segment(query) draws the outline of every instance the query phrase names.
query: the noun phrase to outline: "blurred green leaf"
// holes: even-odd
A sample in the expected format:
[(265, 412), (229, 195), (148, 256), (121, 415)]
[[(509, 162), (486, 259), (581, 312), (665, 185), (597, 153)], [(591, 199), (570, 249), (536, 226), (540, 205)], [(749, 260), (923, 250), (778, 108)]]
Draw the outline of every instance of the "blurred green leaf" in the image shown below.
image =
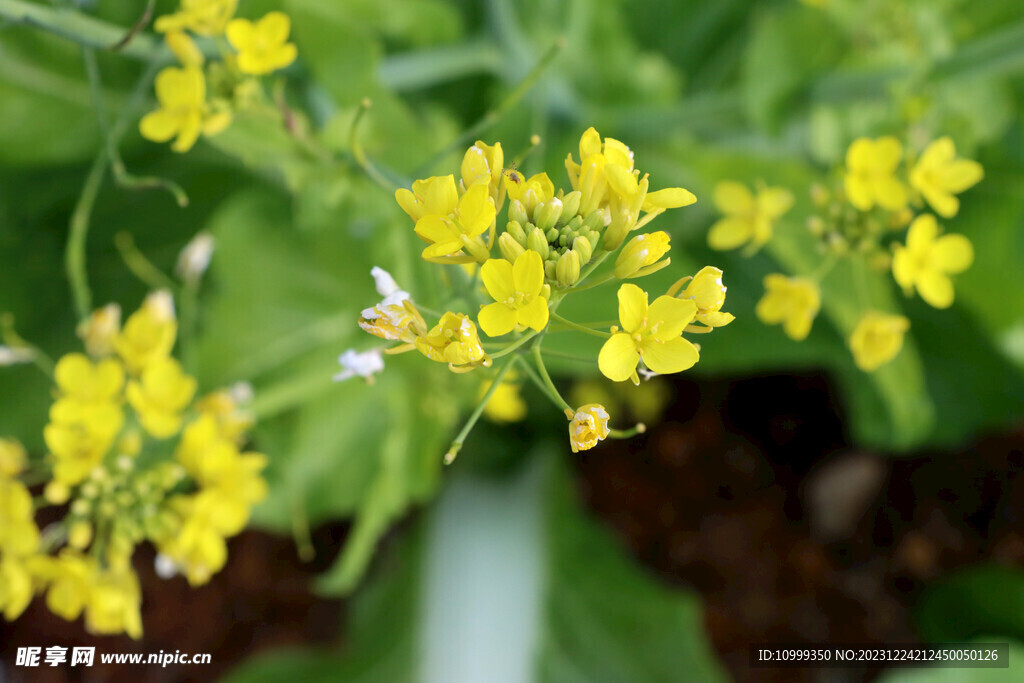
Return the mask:
[(997, 641), (1009, 638), (1024, 641), (1024, 574), (1020, 570), (994, 565), (984, 565), (963, 570), (929, 587), (919, 599), (914, 610), (915, 624), (925, 642), (963, 642), (973, 639)]
[[(892, 669), (878, 679), (882, 683), (1001, 683), (1008, 680), (1019, 680), (1024, 669), (1024, 646), (1017, 642), (1009, 642), (1009, 668), (952, 668), (938, 667), (916, 670)], [(993, 641), (975, 641), (982, 643)]]

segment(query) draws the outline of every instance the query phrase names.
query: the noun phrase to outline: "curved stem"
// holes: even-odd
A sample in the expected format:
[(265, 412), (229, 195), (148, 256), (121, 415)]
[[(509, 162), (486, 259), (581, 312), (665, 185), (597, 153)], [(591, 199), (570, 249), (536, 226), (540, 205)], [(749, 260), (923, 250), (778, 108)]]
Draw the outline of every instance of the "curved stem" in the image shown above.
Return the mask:
[(367, 112), (372, 105), (372, 101), (367, 97), (361, 101), (352, 123), (349, 134), (349, 144), (352, 155), (356, 162), (369, 178), (392, 195), (398, 189), (397, 185), (389, 179), (369, 160), (359, 141), (358, 133), (359, 127)]
[(614, 273), (609, 273), (595, 280), (580, 286), (573, 287), (568, 291), (573, 292), (581, 292), (600, 286), (616, 279)]
[(638, 423), (632, 428), (627, 430), (613, 429), (609, 429), (609, 437), (617, 439), (627, 439), (645, 433), (647, 429), (645, 423)]
[[(585, 267), (581, 273), (578, 283), (583, 283), (597, 267), (599, 267), (612, 252), (605, 251), (599, 255), (589, 264)], [(568, 292), (581, 291), (583, 288), (574, 288), (569, 289)]]
[(589, 363), (595, 363), (597, 362), (596, 358), (580, 356), (570, 353), (546, 349), (542, 351), (543, 354), (552, 358), (556, 358), (573, 361)]
[(533, 330), (502, 349), (489, 355), (493, 358), (491, 359), (501, 357), (511, 353), (536, 336), (539, 333)]
[(65, 267), (76, 311), (80, 321), (86, 320), (90, 315), (92, 306), (91, 291), (89, 287), (86, 266), (86, 244), (91, 214), (107, 169), (108, 157), (104, 149), (95, 159), (91, 167), (69, 223), (69, 234), (65, 254)]
[(114, 237), (115, 246), (129, 270), (142, 282), (152, 289), (167, 289), (174, 290), (178, 287), (175, 282), (156, 267), (136, 246), (130, 232), (122, 231)]
[(553, 399), (560, 408), (572, 412), (574, 411), (560, 394), (555, 386), (548, 373), (541, 354), (541, 349), (540, 342), (533, 347), (532, 352), (537, 369), (544, 386), (546, 386), (549, 392), (549, 396)]
[(475, 425), (492, 396), (515, 361), (516, 357), (514, 356), (507, 360), (497, 373), (490, 386), (449, 448), (444, 457), (444, 463), (449, 466), (455, 459), (467, 436)]
[(551, 311), (550, 317), (561, 324), (577, 331), (607, 339), (611, 337), (610, 333), (599, 331), (575, 322), (569, 320)]

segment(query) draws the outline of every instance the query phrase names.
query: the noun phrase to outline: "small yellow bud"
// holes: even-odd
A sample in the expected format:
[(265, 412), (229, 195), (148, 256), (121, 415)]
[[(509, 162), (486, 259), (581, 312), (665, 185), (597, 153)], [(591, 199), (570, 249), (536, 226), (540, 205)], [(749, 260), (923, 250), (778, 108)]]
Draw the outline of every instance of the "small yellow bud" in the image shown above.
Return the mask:
[(510, 234), (507, 232), (501, 235), (498, 240), (499, 249), (503, 257), (511, 263), (514, 263), (517, 258), (526, 251), (524, 247)]
[(563, 212), (563, 206), (562, 202), (559, 198), (555, 197), (537, 207), (534, 212), (534, 223), (541, 229), (546, 231), (555, 227)]
[(70, 489), (65, 483), (53, 480), (48, 483), (44, 489), (44, 498), (50, 503), (54, 505), (61, 505), (67, 502), (70, 497)]
[(526, 248), (539, 253), (542, 259), (547, 259), (550, 249), (548, 241), (543, 231), (536, 227), (528, 233)]
[(21, 443), (13, 439), (0, 439), (0, 477), (13, 477), (19, 474), (24, 469), (27, 457), (26, 452)]
[(622, 250), (617, 258), (614, 271), (617, 278), (624, 279), (643, 276), (668, 264), (667, 260), (654, 269), (650, 269), (670, 250), (670, 239), (667, 233), (660, 231), (654, 233), (637, 235)]
[(72, 524), (68, 536), (68, 542), (71, 547), (79, 550), (83, 550), (91, 543), (93, 532), (91, 524), (85, 521), (79, 521)]
[(593, 246), (591, 240), (586, 237), (580, 236), (573, 241), (572, 248), (579, 256), (581, 265), (588, 263), (591, 259), (593, 255)]
[(573, 285), (578, 281), (580, 274), (580, 260), (579, 256), (575, 251), (570, 249), (563, 253), (557, 262), (555, 268), (557, 284), (561, 287), (568, 287)]

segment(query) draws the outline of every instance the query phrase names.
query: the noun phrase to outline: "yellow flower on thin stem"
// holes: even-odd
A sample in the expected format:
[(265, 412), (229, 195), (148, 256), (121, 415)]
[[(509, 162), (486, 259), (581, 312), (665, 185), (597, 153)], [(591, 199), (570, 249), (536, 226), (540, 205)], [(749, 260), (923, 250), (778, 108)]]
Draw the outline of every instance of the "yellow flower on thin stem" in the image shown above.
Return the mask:
[(539, 331), (545, 327), (549, 318), (548, 299), (550, 295), (550, 286), (544, 284), (544, 265), (539, 253), (525, 250), (516, 260), (514, 265), (503, 259), (490, 259), (482, 266), (481, 277), (485, 287), (495, 302), (483, 307), (478, 316), (480, 326), (488, 336), (495, 337), (509, 333), (514, 329), (530, 328)]
[(113, 342), (115, 349), (131, 373), (138, 374), (150, 362), (168, 356), (175, 343), (177, 328), (173, 299), (168, 291), (160, 290), (148, 296), (141, 307), (128, 318), (121, 332)]
[(632, 380), (634, 384), (639, 384), (637, 366), (641, 358), (650, 370), (660, 374), (669, 374), (684, 371), (699, 361), (699, 352), (692, 343), (681, 337), (683, 330), (696, 316), (697, 304), (691, 299), (682, 300), (666, 295), (658, 298), (648, 306), (648, 294), (634, 284), (623, 284), (618, 291), (620, 330), (613, 326), (612, 335), (600, 350), (598, 362), (601, 373), (614, 381)]
[(892, 360), (902, 348), (904, 336), (910, 325), (909, 320), (903, 316), (886, 314), (870, 310), (862, 316), (851, 335), (849, 342), (856, 365), (865, 372), (871, 372)]
[(794, 200), (791, 191), (780, 187), (762, 187), (758, 189), (756, 195), (740, 182), (726, 180), (718, 183), (714, 191), (714, 204), (725, 216), (713, 224), (708, 234), (708, 245), (715, 250), (729, 250), (748, 244), (751, 250), (756, 250), (771, 239), (773, 232), (773, 224), (792, 207)]
[(566, 410), (566, 415), (570, 422), (568, 427), (571, 447), (573, 453), (593, 448), (600, 441), (608, 437), (610, 431), (608, 424), (610, 417), (606, 409), (600, 404), (593, 403), (581, 406), (574, 411)]
[(467, 371), (479, 365), (489, 365), (490, 361), (484, 352), (474, 323), (468, 316), (446, 311), (437, 325), (424, 335), (415, 339), (415, 347), (428, 358), (435, 361), (448, 363), (452, 371)]
[(493, 233), (496, 213), (495, 204), (489, 193), (489, 187), (482, 184), (473, 185), (459, 198), (453, 175), (414, 181), (412, 191), (402, 188), (396, 191), (396, 201), (416, 223), (414, 232), (429, 245), (422, 253), (423, 259), (437, 263), (459, 264), (486, 261), (489, 257), (489, 241), (485, 242), (480, 236), (489, 230)]
[(980, 181), (984, 174), (983, 166), (975, 161), (956, 157), (955, 143), (948, 137), (942, 137), (929, 144), (910, 172), (910, 182), (913, 188), (919, 192), (937, 213), (945, 218), (950, 218), (956, 215), (959, 209), (959, 200), (955, 195), (965, 191)]
[(71, 352), (60, 359), (55, 368), (54, 375), (56, 383), (61, 393), (61, 401), (72, 401), (83, 404), (89, 404), (119, 401), (121, 389), (124, 385), (124, 370), (120, 362), (113, 359), (106, 359), (93, 364), (86, 355)]
[(169, 438), (180, 430), (182, 422), (181, 413), (194, 396), (197, 386), (196, 380), (183, 372), (179, 363), (174, 358), (165, 358), (149, 364), (143, 371), (140, 380), (130, 382), (127, 387), (126, 394), (142, 425), (153, 436), (159, 438)]
[(174, 138), (171, 148), (177, 152), (185, 152), (192, 148), (201, 134), (212, 136), (222, 131), (230, 122), (230, 114), (225, 112), (211, 113), (206, 103), (206, 80), (199, 67), (192, 65), (183, 68), (167, 67), (158, 74), (155, 80), (155, 89), (160, 108), (144, 116), (140, 122), (140, 132), (144, 138), (156, 142), (166, 142)]
[(896, 245), (892, 264), (894, 278), (909, 296), (915, 289), (927, 303), (936, 308), (948, 308), (954, 301), (954, 287), (949, 275), (963, 272), (973, 263), (973, 245), (964, 235), (954, 234), (939, 236), (939, 228), (935, 217), (929, 214), (916, 217), (908, 231), (906, 246)]
[[(695, 320), (708, 328), (722, 327), (732, 322), (735, 318), (732, 314), (721, 311), (725, 301), (727, 288), (723, 283), (723, 271), (717, 267), (705, 266), (695, 276), (683, 278), (675, 283), (666, 294), (682, 299), (690, 299), (694, 301), (697, 307)], [(687, 287), (680, 292), (679, 289), (688, 282)]]
[(758, 303), (755, 310), (757, 317), (766, 324), (782, 324), (785, 334), (794, 340), (799, 341), (804, 339), (808, 336), (814, 319), (820, 309), (821, 297), (817, 283), (807, 278), (791, 277), (776, 273), (767, 275), (764, 279), (765, 294)]
[(505, 200), (505, 187), (503, 181), (504, 154), (500, 143), (496, 143), (492, 146), (488, 145), (481, 141), (477, 142), (466, 151), (461, 166), (461, 191), (465, 192), (468, 188), (476, 184), (485, 184), (495, 204), (499, 211)]
[(238, 68), (244, 73), (252, 75), (264, 75), (290, 65), (297, 58), (297, 49), (294, 44), (287, 42), (291, 27), (289, 17), (282, 12), (272, 11), (255, 23), (246, 19), (238, 18), (231, 21), (226, 28), (226, 34), (229, 42), (238, 53), (237, 60)]
[(906, 187), (894, 176), (903, 155), (902, 145), (896, 137), (886, 136), (877, 139), (859, 138), (853, 142), (847, 150), (844, 183), (845, 192), (851, 204), (861, 211), (868, 211), (877, 205), (890, 211), (899, 211), (905, 207), (908, 199)]
[(659, 260), (670, 251), (670, 237), (665, 231), (659, 231), (654, 233), (638, 235), (630, 240), (621, 250), (616, 260), (614, 272), (616, 278), (623, 279), (642, 277), (653, 273), (671, 264), (671, 259)]

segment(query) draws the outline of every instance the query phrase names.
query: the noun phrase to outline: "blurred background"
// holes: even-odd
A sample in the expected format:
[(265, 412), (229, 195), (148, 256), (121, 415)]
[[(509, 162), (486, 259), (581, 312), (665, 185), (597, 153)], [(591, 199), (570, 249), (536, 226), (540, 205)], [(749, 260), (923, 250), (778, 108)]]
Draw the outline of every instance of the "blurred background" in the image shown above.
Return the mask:
[[(93, 214), (86, 262), (95, 300), (133, 310), (149, 290), (124, 262), (122, 232), (163, 272), (172, 272), (180, 250), (201, 230), (213, 234), (217, 249), (198, 295), (197, 321), (179, 351), (204, 390), (246, 380), (254, 386), (255, 446), (268, 455), (269, 497), (254, 510), (252, 528), (231, 541), (227, 567), (203, 588), (156, 577), (152, 552), (139, 552), (145, 639), (94, 638), (34, 603), (18, 621), (0, 624), (0, 680), (139, 680), (138, 667), (20, 671), (12, 666), (17, 646), (94, 644), (101, 650), (211, 652), (212, 665), (145, 670), (146, 680), (547, 681), (947, 681), (1016, 680), (1014, 670), (750, 669), (751, 643), (1009, 642), (1015, 670), (1024, 652), (1024, 323), (1024, 6), (1013, 0), (717, 0), (463, 0), (241, 0), (238, 15), (253, 18), (277, 8), (290, 15), (299, 60), (284, 72), (280, 99), (299, 123), (286, 135), (278, 118), (239, 114), (227, 130), (181, 155), (139, 137), (136, 121), (155, 106), (149, 87), (140, 105), (131, 94), (147, 64), (132, 50), (99, 54), (104, 117), (129, 117), (120, 152), (131, 173), (176, 181), (191, 199), (183, 209), (165, 192), (103, 184)], [(352, 123), (365, 97), (373, 100), (359, 131), (365, 153), (395, 180), (458, 172), (464, 130), (515, 155), (542, 139), (520, 167), (567, 185), (563, 162), (589, 126), (629, 144), (657, 187), (682, 186), (697, 194), (698, 204), (656, 219), (673, 239), (672, 266), (647, 280), (651, 292), (708, 263), (723, 268), (733, 323), (708, 339), (695, 369), (634, 387), (608, 383), (593, 365), (566, 362), (551, 369), (562, 392), (648, 424), (646, 435), (571, 455), (562, 416), (525, 385), (525, 420), (480, 423), (450, 468), (440, 458), (478, 395), (479, 381), (402, 356), (373, 384), (331, 382), (340, 352), (373, 344), (354, 324), (361, 309), (377, 301), (369, 268), (384, 265), (406, 289), (429, 288), (407, 215), (350, 160)], [(870, 375), (855, 368), (845, 339), (852, 285), (839, 273), (825, 284), (823, 309), (808, 340), (797, 344), (753, 315), (766, 273), (796, 270), (815, 252), (804, 223), (812, 212), (811, 185), (833, 182), (852, 139), (911, 133), (954, 138), (959, 155), (982, 162), (986, 175), (944, 227), (973, 241), (976, 262), (956, 280), (957, 302), (944, 312), (903, 296), (884, 272), (872, 283), (912, 324), (897, 360)], [(18, 333), (55, 356), (78, 347), (63, 260), (69, 220), (93, 160), (104, 144), (79, 44), (12, 19), (18, 7), (0, 0), (0, 311), (13, 314)], [(765, 248), (752, 257), (707, 248), (714, 185), (723, 178), (790, 188), (797, 201)], [(39, 454), (51, 395), (50, 381), (30, 365), (0, 368), (0, 429)], [(141, 2), (37, 3), (87, 14), (123, 30), (140, 19)], [(575, 319), (612, 319), (614, 297), (599, 290), (565, 306)], [(516, 89), (560, 37), (567, 41), (521, 98)], [(588, 352), (590, 339), (564, 341)], [(160, 0), (156, 17), (176, 8)]]

